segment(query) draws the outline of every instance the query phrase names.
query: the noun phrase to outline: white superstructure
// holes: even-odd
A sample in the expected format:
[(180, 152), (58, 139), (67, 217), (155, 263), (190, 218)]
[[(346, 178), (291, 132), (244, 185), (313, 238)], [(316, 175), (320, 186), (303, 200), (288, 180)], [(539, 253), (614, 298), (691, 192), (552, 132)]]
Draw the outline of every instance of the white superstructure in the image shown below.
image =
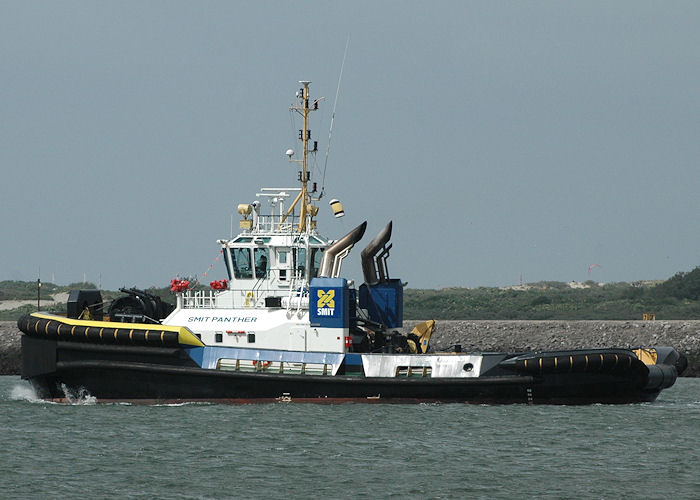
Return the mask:
[[(318, 100), (311, 102), (309, 94), (309, 81), (302, 81), (295, 105), (290, 108), (301, 115), (304, 125), (299, 131), (301, 158), (295, 159), (293, 149), (286, 152), (290, 160), (300, 165), (298, 179), (301, 187), (289, 188), (262, 188), (252, 203), (238, 205), (237, 212), (241, 217), (239, 234), (228, 240), (219, 240), (229, 279), (211, 285), (221, 288), (203, 291), (184, 290), (177, 293), (177, 307), (162, 323), (168, 325), (187, 326), (207, 345), (213, 345), (301, 351), (346, 352), (347, 332), (312, 327), (309, 318), (309, 285), (311, 280), (320, 275), (324, 251), (333, 243), (318, 233), (315, 218), (318, 212), (315, 184), (309, 191), (308, 157), (317, 151), (317, 141), (312, 141), (308, 123), (309, 114), (318, 108)], [(345, 254), (330, 260), (326, 265), (336, 277), (340, 270), (340, 264), (354, 242), (345, 249)], [(336, 199), (331, 206), (337, 214), (342, 212), (342, 207)]]

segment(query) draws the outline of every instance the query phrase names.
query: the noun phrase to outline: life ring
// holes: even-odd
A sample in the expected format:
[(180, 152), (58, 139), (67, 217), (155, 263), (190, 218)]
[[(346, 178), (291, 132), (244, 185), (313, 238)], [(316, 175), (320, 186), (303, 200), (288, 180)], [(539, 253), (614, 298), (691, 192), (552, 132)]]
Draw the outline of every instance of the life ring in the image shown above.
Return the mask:
[(255, 301), (254, 294), (252, 291), (250, 291), (246, 293), (245, 304), (246, 307), (252, 307), (255, 305)]
[(270, 366), (271, 365), (271, 361), (261, 361), (253, 360), (252, 362), (253, 366), (257, 366), (257, 365), (259, 362), (262, 368), (266, 368)]

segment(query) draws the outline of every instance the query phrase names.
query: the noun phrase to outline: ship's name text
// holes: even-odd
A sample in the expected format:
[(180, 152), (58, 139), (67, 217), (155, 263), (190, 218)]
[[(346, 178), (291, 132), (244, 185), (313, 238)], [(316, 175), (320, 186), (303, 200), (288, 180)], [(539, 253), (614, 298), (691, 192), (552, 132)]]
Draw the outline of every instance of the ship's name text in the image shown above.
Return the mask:
[(188, 323), (249, 323), (256, 322), (257, 317), (239, 317), (235, 316), (229, 317), (224, 317), (196, 316), (192, 316), (187, 319)]

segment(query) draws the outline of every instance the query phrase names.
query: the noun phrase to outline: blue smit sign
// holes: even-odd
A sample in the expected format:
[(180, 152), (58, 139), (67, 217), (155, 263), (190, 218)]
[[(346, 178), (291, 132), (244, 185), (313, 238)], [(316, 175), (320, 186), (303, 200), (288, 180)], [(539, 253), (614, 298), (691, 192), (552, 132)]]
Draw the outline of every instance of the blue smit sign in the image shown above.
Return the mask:
[(334, 328), (349, 328), (349, 292), (346, 279), (340, 278), (313, 278), (310, 285), (309, 309), (311, 326), (315, 327)]

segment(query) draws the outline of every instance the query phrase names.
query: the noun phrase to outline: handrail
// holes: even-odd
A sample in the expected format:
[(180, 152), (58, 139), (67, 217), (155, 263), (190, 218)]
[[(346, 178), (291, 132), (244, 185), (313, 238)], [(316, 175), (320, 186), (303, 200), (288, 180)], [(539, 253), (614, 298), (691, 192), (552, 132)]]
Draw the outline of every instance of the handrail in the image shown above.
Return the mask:
[(296, 227), (298, 216), (290, 217), (283, 223), (279, 223), (279, 216), (271, 215), (262, 215), (258, 217), (256, 231), (271, 232), (283, 232), (296, 233)]
[(286, 310), (287, 314), (290, 312), (292, 302), (292, 298), (293, 292), (295, 288), (297, 279), (297, 274), (295, 273), (291, 280), (289, 290), (287, 304)]
[(244, 308), (245, 297), (252, 292), (256, 299), (253, 305), (246, 308), (254, 308), (263, 305), (258, 301), (262, 297), (278, 297), (286, 295), (288, 299), (286, 308), (289, 313), (296, 309), (297, 314), (303, 308), (300, 300), (294, 305), (295, 297), (302, 297), (308, 293), (308, 284), (301, 274), (294, 274), (289, 286), (282, 288), (268, 286), (262, 287), (264, 280), (254, 285), (254, 287), (232, 288), (223, 291), (215, 290), (188, 290), (179, 294), (178, 303), (182, 309), (212, 309), (217, 308), (217, 303), (219, 301), (218, 297), (229, 292), (228, 297), (223, 299), (224, 304), (218, 307), (230, 308), (232, 303), (234, 308)]
[(191, 291), (183, 292), (182, 297), (182, 308), (214, 308), (215, 306), (216, 296), (213, 290), (193, 290)]

